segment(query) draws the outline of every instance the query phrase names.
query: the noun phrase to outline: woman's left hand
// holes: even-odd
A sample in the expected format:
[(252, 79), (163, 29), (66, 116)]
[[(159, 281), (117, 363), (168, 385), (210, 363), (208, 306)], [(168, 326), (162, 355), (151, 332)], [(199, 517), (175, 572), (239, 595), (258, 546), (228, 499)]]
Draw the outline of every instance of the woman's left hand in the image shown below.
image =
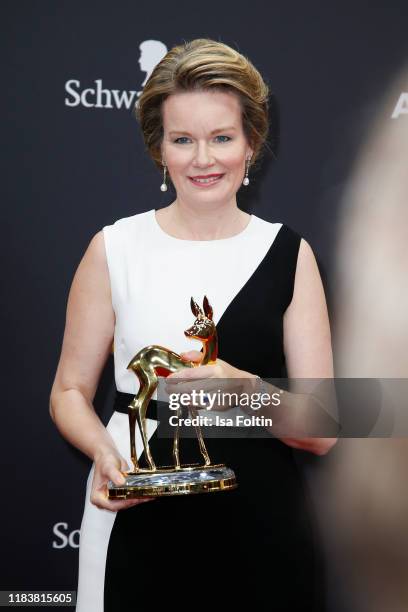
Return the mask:
[(247, 372), (243, 371), (220, 359), (217, 359), (215, 364), (207, 365), (199, 365), (203, 357), (203, 353), (198, 351), (190, 351), (181, 353), (181, 357), (185, 360), (198, 364), (197, 366), (183, 368), (169, 375), (165, 381), (165, 389), (168, 394), (179, 394), (183, 393), (190, 394), (195, 390), (202, 397), (204, 393), (210, 396), (209, 401), (201, 403), (196, 409), (202, 408), (222, 410), (226, 410), (236, 405), (238, 403), (232, 399), (226, 398), (225, 402), (219, 401), (220, 397), (219, 392), (234, 393), (238, 394), (242, 392), (243, 380), (251, 375)]

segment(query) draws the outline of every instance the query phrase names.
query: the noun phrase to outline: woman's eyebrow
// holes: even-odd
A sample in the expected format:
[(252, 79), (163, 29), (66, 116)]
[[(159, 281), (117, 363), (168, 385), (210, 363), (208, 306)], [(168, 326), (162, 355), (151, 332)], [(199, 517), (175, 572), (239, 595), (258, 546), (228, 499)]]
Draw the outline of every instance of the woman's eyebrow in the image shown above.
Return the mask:
[[(228, 126), (230, 127), (217, 128), (219, 129), (212, 130), (210, 134), (212, 135), (219, 132), (231, 131), (237, 129), (233, 126)], [(176, 130), (168, 132), (170, 135), (177, 134), (184, 134), (190, 136), (192, 135), (189, 132), (181, 130)]]

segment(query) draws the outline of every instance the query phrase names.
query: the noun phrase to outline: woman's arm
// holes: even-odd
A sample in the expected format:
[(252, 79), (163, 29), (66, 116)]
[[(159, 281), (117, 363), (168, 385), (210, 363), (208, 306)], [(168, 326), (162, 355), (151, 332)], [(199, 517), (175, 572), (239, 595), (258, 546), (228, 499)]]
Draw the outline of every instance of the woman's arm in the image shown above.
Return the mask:
[[(303, 238), (300, 244), (295, 278), (293, 298), (284, 315), (284, 347), (288, 377), (292, 379), (328, 379), (333, 378), (333, 362), (330, 327), (325, 295), (317, 263), (310, 245)], [(284, 442), (293, 447), (311, 451), (317, 454), (325, 454), (336, 442), (336, 438), (283, 438)], [(304, 405), (304, 417), (307, 422), (307, 416), (308, 403)], [(329, 401), (333, 401), (333, 397), (329, 397)]]
[(119, 453), (113, 440), (94, 410), (93, 401), (102, 371), (110, 352), (114, 335), (115, 317), (112, 305), (110, 283), (103, 232), (99, 231), (92, 239), (79, 265), (74, 277), (68, 298), (65, 328), (61, 354), (50, 396), (50, 415), (63, 437), (95, 462), (95, 469), (91, 495), (91, 501), (98, 507), (114, 511), (137, 504), (141, 500), (119, 501), (107, 499), (107, 481), (111, 480), (118, 484), (124, 482), (121, 472), (130, 469), (125, 460)]
[[(289, 446), (321, 455), (326, 454), (337, 441), (336, 437), (318, 437), (318, 431), (323, 431), (335, 436), (338, 430), (335, 416), (336, 404), (333, 381), (333, 363), (329, 320), (324, 292), (317, 264), (311, 248), (303, 238), (300, 244), (292, 300), (284, 315), (283, 327), (284, 331), (284, 348), (288, 377), (290, 381), (290, 391), (281, 395), (281, 402), (278, 406), (271, 404), (264, 405), (258, 414), (272, 418), (272, 426), (268, 427), (273, 434)], [(244, 387), (249, 387), (251, 393), (260, 391), (271, 396), (280, 392), (276, 386), (263, 381), (260, 389), (259, 377), (247, 372), (242, 372), (247, 378)]]
[(92, 404), (101, 373), (108, 357), (113, 338), (115, 318), (111, 302), (110, 285), (105, 252), (103, 234), (101, 230), (92, 239), (76, 271), (68, 297), (65, 328), (60, 358), (50, 396), (50, 414), (61, 434), (72, 444), (92, 459), (104, 448), (113, 450), (116, 446), (95, 412)]

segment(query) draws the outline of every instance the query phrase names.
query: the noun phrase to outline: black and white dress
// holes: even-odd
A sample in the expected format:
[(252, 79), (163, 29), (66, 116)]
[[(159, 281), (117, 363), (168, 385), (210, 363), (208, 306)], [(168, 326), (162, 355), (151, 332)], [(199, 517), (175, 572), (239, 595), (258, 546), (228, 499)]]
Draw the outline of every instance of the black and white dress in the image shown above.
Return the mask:
[[(96, 507), (88, 501), (94, 468), (89, 474), (80, 540), (77, 612), (127, 612), (165, 605), (167, 609), (187, 609), (199, 601), (208, 606), (241, 605), (263, 610), (318, 611), (323, 609), (323, 577), (321, 559), (307, 492), (291, 448), (271, 435), (263, 438), (208, 438), (206, 442), (212, 461), (225, 463), (235, 471), (240, 487), (230, 492), (162, 498), (114, 513)], [(158, 344), (178, 352), (201, 349), (201, 343), (185, 337), (183, 331), (194, 323), (189, 301), (192, 295), (200, 307), (205, 294), (213, 307), (219, 342), (219, 358), (238, 368), (266, 378), (285, 377), (285, 359), (283, 347), (283, 315), (292, 298), (300, 239), (297, 233), (281, 223), (271, 223), (252, 214), (246, 229), (231, 238), (203, 241), (177, 239), (161, 230), (153, 209), (117, 221), (103, 228), (111, 286), (113, 308), (116, 316), (114, 343), (115, 378), (117, 393), (112, 416), (107, 427), (119, 450), (130, 466), (129, 429), (126, 407), (138, 390), (138, 381), (134, 373), (126, 369), (131, 358), (145, 345)], [(149, 408), (147, 424), (151, 450), (158, 465), (169, 465), (168, 447), (158, 435), (154, 410)], [(197, 440), (182, 440), (184, 452), (199, 461)], [(143, 448), (137, 431), (137, 453)]]

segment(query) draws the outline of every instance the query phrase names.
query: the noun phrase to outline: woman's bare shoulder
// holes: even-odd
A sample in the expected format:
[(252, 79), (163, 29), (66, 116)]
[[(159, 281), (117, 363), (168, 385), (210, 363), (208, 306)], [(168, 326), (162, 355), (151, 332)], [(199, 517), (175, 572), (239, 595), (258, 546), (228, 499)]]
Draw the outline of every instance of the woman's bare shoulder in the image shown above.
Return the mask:
[(106, 236), (103, 229), (101, 229), (92, 236), (84, 252), (78, 268), (87, 269), (94, 272), (96, 271), (103, 272), (108, 271)]
[(101, 229), (93, 235), (90, 241), (86, 252), (90, 258), (94, 259), (96, 263), (100, 263), (101, 264), (106, 263), (106, 251), (104, 231)]

